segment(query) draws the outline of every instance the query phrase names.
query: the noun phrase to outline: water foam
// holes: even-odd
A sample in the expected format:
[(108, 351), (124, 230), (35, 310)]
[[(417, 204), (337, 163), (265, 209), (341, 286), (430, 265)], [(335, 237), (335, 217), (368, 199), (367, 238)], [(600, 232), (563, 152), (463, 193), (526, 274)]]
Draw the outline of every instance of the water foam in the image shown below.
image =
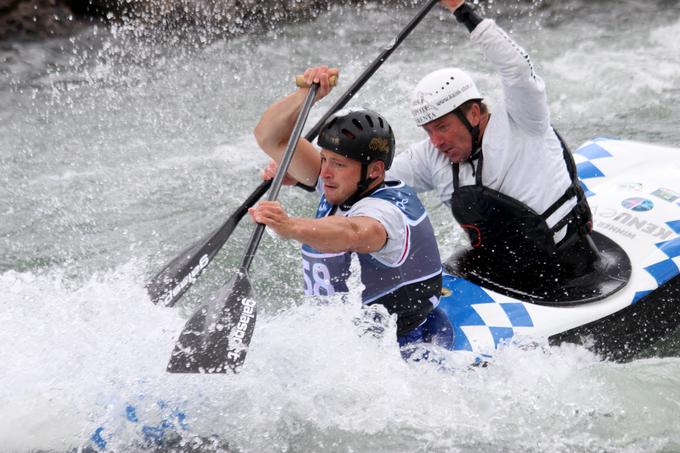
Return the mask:
[[(0, 285), (6, 290), (0, 312), (3, 372), (0, 399), (0, 436), (9, 450), (49, 449), (58, 451), (93, 444), (91, 437), (97, 430), (109, 449), (121, 451), (144, 447), (152, 434), (177, 432), (186, 441), (214, 436), (244, 451), (274, 451), (334, 449), (362, 451), (393, 446), (396, 452), (426, 447), (431, 451), (470, 450), (499, 447), (531, 451), (603, 448), (624, 449), (636, 445), (647, 432), (655, 435), (659, 445), (668, 445), (674, 434), (662, 431), (653, 409), (663, 411), (668, 418), (676, 415), (678, 360), (654, 360), (621, 365), (600, 362), (599, 358), (578, 345), (550, 346), (543, 340), (503, 346), (484, 366), (470, 366), (469, 356), (461, 360), (456, 352), (437, 351), (444, 363), (406, 362), (400, 357), (393, 318), (375, 324), (373, 313), (362, 312), (359, 292), (329, 300), (278, 300), (276, 305), (291, 307), (274, 313), (260, 312), (245, 367), (239, 375), (170, 375), (164, 372), (170, 350), (185, 321), (181, 311), (152, 306), (139, 282), (139, 265), (130, 263), (81, 283), (70, 282), (58, 270), (41, 275), (11, 271), (0, 274)], [(622, 425), (630, 435), (617, 438)]]
[(181, 321), (175, 312), (160, 310), (149, 303), (144, 288), (137, 284), (138, 273), (134, 265), (126, 265), (111, 272), (94, 276), (81, 285), (70, 282), (59, 271), (42, 275), (9, 271), (0, 275), (0, 287), (4, 288), (0, 317), (3, 328), (0, 334), (3, 368), (0, 398), (1, 417), (0, 434), (5, 448), (20, 451), (37, 448), (61, 448), (69, 446), (78, 438), (88, 422), (102, 413), (101, 398), (115, 388), (144, 375), (156, 375), (164, 369), (164, 362)]

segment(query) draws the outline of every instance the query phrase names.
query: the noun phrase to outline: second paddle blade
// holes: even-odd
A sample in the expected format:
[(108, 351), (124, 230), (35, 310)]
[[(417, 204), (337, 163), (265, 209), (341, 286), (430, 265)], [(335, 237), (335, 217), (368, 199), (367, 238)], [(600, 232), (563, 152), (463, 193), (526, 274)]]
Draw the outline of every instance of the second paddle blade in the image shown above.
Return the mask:
[(174, 373), (217, 373), (238, 372), (244, 361), (254, 329), (257, 309), (250, 282), (246, 273), (239, 273), (222, 287), (214, 299), (197, 310), (188, 321), (177, 342), (168, 364), (167, 371)]
[(214, 231), (209, 238), (191, 246), (185, 250), (169, 263), (146, 285), (147, 292), (153, 304), (160, 304), (171, 308), (196, 280), (208, 264), (219, 248), (212, 246), (210, 241), (215, 233)]

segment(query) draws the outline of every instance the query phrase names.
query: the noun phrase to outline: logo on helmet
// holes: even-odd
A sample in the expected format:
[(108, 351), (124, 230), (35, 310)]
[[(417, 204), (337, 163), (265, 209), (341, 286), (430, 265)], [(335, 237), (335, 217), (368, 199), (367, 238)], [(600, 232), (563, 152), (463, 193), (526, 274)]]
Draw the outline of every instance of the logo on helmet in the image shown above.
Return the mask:
[(386, 154), (389, 153), (389, 142), (386, 138), (374, 137), (369, 143), (368, 148), (372, 151), (378, 151)]
[(339, 146), (340, 144), (340, 138), (336, 135), (331, 135), (328, 131), (324, 131), (322, 134), (322, 139), (332, 144), (332, 145)]
[(427, 95), (431, 95), (431, 93), (424, 93), (420, 91), (418, 92), (417, 92), (413, 99), (412, 104), (415, 108), (415, 106), (419, 106), (425, 103), (425, 96)]
[(418, 91), (413, 100), (411, 106), (411, 112), (418, 124), (423, 124), (428, 122), (437, 118), (435, 112), (437, 107), (432, 104), (428, 98), (432, 96), (431, 92)]

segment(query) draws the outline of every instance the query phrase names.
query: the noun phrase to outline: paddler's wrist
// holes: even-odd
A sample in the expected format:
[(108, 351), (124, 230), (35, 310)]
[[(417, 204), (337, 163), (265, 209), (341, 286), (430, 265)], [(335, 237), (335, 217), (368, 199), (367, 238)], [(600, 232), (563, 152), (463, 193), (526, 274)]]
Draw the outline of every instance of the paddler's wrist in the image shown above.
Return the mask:
[(476, 6), (471, 5), (466, 2), (456, 9), (453, 13), (457, 20), (459, 22), (466, 26), (469, 32), (472, 32), (483, 19), (476, 11)]
[(302, 232), (304, 224), (303, 223), (304, 219), (297, 217), (288, 217), (279, 234), (281, 236), (287, 239), (291, 239), (302, 243), (305, 241), (301, 238), (305, 235)]

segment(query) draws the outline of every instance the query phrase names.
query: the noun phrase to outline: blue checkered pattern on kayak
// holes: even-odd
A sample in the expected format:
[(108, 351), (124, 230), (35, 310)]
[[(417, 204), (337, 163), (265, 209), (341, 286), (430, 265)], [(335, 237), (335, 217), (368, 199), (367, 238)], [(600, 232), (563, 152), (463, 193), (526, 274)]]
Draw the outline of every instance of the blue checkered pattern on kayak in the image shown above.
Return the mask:
[[(484, 289), (466, 280), (449, 275), (444, 275), (444, 287), (450, 289), (452, 293), (445, 297), (454, 299), (455, 303), (439, 305), (444, 310), (454, 326), (455, 336), (453, 350), (473, 351), (473, 343), (483, 343), (490, 348), (497, 348), (501, 342), (514, 336), (518, 328), (533, 326), (533, 322), (523, 303), (514, 301), (498, 302)], [(480, 348), (474, 347), (475, 352)]]
[[(665, 254), (669, 258), (645, 267), (645, 269), (656, 281), (659, 287), (680, 273), (680, 269), (677, 264), (680, 260), (680, 235), (673, 239), (657, 243), (656, 247)], [(680, 220), (665, 223), (677, 234), (680, 234)], [(652, 291), (637, 292), (634, 298), (634, 303)]]
[(597, 165), (597, 160), (600, 159), (612, 157), (612, 154), (599, 144), (600, 141), (604, 141), (604, 139), (596, 139), (578, 149), (573, 153), (581, 157), (580, 162), (577, 163), (577, 170), (581, 185), (587, 197), (590, 197), (595, 194), (587, 187), (587, 180), (595, 178), (604, 177), (605, 175), (601, 169)]

